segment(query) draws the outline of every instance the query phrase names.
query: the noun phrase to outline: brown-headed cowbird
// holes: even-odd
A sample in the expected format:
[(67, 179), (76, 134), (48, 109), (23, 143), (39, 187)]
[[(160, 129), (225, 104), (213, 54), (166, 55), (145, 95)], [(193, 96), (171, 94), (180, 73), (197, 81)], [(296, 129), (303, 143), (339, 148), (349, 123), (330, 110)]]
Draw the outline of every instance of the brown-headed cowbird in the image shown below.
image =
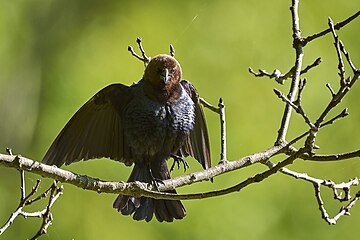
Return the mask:
[[(190, 155), (199, 161), (206, 170), (211, 166), (208, 135), (203, 110), (197, 92), (191, 83), (180, 78), (182, 74), (180, 65), (176, 59), (170, 56), (162, 54), (155, 57), (148, 63), (143, 78), (137, 83), (130, 86), (119, 84), (112, 84), (101, 90), (76, 112), (53, 142), (43, 159), (43, 163), (59, 166), (83, 160), (105, 157), (122, 162), (129, 166), (134, 163), (135, 165), (127, 182), (139, 181), (149, 183), (156, 183), (170, 178), (166, 160), (172, 156), (184, 157)], [(133, 219), (150, 221), (155, 213), (157, 220), (171, 222), (175, 219), (181, 219), (187, 214), (181, 202), (177, 200), (160, 200), (144, 197), (137, 198), (123, 195), (119, 195), (112, 206), (124, 215), (133, 215)], [(176, 190), (169, 190), (170, 193), (176, 193)]]

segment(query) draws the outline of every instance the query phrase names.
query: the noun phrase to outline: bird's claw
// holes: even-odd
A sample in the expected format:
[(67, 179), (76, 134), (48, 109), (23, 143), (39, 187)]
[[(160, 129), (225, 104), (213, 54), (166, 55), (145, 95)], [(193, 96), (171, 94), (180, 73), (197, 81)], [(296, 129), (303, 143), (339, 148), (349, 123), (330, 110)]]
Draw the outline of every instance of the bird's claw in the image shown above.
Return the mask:
[(179, 156), (174, 154), (171, 154), (171, 156), (173, 159), (174, 160), (172, 165), (170, 169), (170, 173), (171, 172), (174, 170), (175, 164), (176, 162), (178, 169), (180, 169), (180, 164), (182, 163), (184, 168), (184, 172), (186, 172), (186, 171), (189, 167), (189, 165), (186, 160)]
[(153, 173), (152, 172), (151, 168), (149, 168), (150, 175), (152, 180), (153, 185), (155, 186), (156, 190), (160, 192), (159, 184), (157, 183), (165, 184), (163, 180), (159, 178), (154, 177)]
[(164, 181), (158, 178), (153, 178), (152, 181), (157, 191), (160, 192), (159, 183), (163, 184), (164, 185), (165, 184)]

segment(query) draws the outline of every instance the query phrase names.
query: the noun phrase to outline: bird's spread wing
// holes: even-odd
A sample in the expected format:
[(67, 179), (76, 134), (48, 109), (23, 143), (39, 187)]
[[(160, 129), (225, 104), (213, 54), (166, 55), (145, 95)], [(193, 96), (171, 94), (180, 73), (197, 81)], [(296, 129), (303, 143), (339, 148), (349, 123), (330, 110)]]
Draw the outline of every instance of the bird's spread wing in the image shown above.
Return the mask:
[(195, 124), (193, 129), (184, 144), (180, 151), (183, 156), (191, 156), (195, 158), (202, 165), (205, 170), (211, 167), (211, 162), (209, 140), (208, 133), (204, 114), (202, 106), (199, 101), (199, 96), (196, 90), (192, 84), (186, 80), (182, 80), (181, 83), (183, 87), (191, 98), (195, 104)]
[(122, 119), (122, 113), (131, 100), (133, 96), (131, 87), (120, 84), (114, 84), (108, 86), (101, 90), (78, 110), (62, 130), (50, 147), (42, 161), (47, 164), (60, 166), (64, 164), (68, 164), (82, 160), (106, 157), (123, 162), (127, 165), (132, 165), (130, 157), (129, 149), (124, 138)]

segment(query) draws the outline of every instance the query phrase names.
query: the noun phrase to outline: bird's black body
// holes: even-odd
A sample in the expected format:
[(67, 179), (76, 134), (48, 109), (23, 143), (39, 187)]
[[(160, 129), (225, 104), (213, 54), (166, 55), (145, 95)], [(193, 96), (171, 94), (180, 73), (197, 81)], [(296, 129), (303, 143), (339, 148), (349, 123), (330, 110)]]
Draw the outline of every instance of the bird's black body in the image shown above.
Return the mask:
[[(181, 80), (181, 67), (175, 59), (166, 55), (159, 55), (150, 62), (145, 71), (144, 77), (140, 82), (129, 87), (121, 84), (114, 84), (106, 87), (100, 91), (83, 106), (70, 120), (55, 140), (44, 157), (43, 162), (59, 166), (82, 160), (106, 157), (123, 162), (127, 165), (135, 164), (128, 181), (138, 181), (151, 183), (155, 181), (170, 179), (170, 175), (165, 161), (172, 155), (186, 156), (191, 155), (199, 161), (205, 169), (210, 167), (209, 143), (204, 115), (195, 89), (187, 80)], [(186, 214), (184, 207), (180, 201), (164, 200), (157, 200), (145, 197), (137, 198), (119, 195), (112, 206), (125, 215), (133, 215), (133, 219), (150, 221), (154, 214), (160, 222), (165, 221), (170, 222), (174, 219), (182, 219)], [(167, 192), (176, 193), (175, 189)]]
[(194, 103), (184, 89), (181, 86), (181, 94), (179, 99), (175, 102), (171, 104), (165, 103), (165, 104), (154, 101), (145, 96), (142, 82), (133, 87), (134, 98), (129, 103), (124, 113), (124, 129), (127, 129), (124, 133), (126, 139), (128, 139), (128, 145), (130, 148), (132, 157), (135, 163), (148, 163), (160, 159), (167, 159), (171, 153), (176, 154), (182, 145), (188, 135), (193, 128), (195, 122)]

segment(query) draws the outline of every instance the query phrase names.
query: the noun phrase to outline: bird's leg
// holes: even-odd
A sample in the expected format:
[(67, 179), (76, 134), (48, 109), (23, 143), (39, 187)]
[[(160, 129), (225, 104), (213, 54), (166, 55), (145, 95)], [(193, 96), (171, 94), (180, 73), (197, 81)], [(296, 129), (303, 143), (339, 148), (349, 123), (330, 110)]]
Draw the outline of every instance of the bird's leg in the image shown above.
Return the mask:
[(160, 192), (158, 183), (160, 183), (164, 184), (163, 180), (158, 178), (155, 178), (152, 172), (150, 165), (148, 165), (148, 169), (151, 177), (152, 178), (152, 182), (154, 185), (156, 189), (156, 190)]
[(171, 154), (170, 157), (172, 157), (174, 161), (173, 162), (172, 167), (171, 165), (170, 172), (172, 172), (174, 170), (175, 164), (176, 163), (178, 167), (179, 170), (180, 166), (180, 163), (182, 163), (184, 168), (184, 173), (189, 167), (189, 165), (185, 159), (184, 159), (180, 156), (173, 154)]

